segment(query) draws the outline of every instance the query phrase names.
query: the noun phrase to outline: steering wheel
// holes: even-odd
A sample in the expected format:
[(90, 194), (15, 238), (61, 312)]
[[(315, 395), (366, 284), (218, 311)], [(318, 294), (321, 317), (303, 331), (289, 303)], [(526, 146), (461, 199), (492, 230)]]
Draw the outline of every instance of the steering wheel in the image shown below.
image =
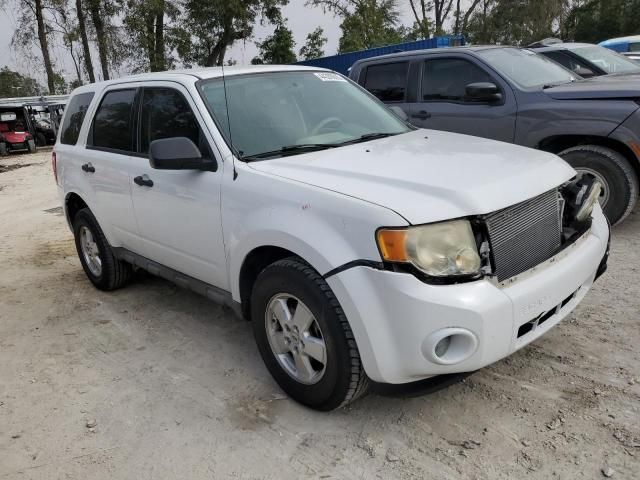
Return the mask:
[(340, 125), (344, 123), (340, 118), (336, 117), (327, 117), (318, 123), (313, 129), (310, 134), (310, 136), (312, 136), (316, 135), (329, 125), (333, 123), (338, 123), (336, 124)]

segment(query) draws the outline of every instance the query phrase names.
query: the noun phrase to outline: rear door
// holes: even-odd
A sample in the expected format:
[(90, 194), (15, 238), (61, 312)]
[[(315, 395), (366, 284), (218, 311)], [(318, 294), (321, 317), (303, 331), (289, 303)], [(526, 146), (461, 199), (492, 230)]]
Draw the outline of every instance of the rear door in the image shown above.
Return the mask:
[(113, 246), (121, 246), (136, 252), (140, 245), (131, 199), (131, 181), (136, 139), (134, 134), (136, 126), (135, 109), (138, 99), (138, 88), (134, 86), (116, 85), (108, 88), (103, 94), (92, 121), (87, 140), (87, 151), (75, 167), (81, 169), (91, 185), (94, 194), (96, 215), (103, 229), (109, 231), (108, 238)]
[[(223, 289), (229, 289), (226, 271), (226, 256), (223, 241), (221, 221), (221, 194), (222, 164), (212, 139), (188, 91), (182, 85), (172, 82), (154, 82), (146, 85), (141, 92), (139, 113), (139, 150), (135, 159), (135, 173), (133, 178), (142, 177), (148, 181), (141, 185), (133, 183), (132, 199), (143, 245), (141, 254), (161, 264)], [(172, 137), (188, 137), (199, 147), (203, 156), (217, 156), (218, 171), (174, 170), (159, 170), (151, 168), (148, 158), (149, 145), (152, 141)]]
[[(498, 76), (472, 56), (459, 54), (445, 55), (427, 55), (420, 62), (416, 70), (417, 80), (411, 96), (415, 101), (406, 105), (405, 110), (413, 124), (420, 127), (467, 134), (509, 142), (513, 142), (517, 112), (517, 103), (511, 87)], [(498, 86), (504, 98), (500, 103), (486, 103), (468, 100), (465, 92), (467, 84), (490, 81)]]

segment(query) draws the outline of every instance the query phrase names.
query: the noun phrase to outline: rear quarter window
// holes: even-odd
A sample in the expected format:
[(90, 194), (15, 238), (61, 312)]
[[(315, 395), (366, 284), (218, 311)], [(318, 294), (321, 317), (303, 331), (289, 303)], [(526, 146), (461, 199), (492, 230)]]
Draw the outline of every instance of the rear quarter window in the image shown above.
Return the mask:
[(76, 94), (70, 101), (66, 108), (66, 112), (63, 124), (61, 127), (60, 143), (68, 145), (74, 145), (77, 143), (80, 131), (88, 108), (94, 96), (93, 92)]

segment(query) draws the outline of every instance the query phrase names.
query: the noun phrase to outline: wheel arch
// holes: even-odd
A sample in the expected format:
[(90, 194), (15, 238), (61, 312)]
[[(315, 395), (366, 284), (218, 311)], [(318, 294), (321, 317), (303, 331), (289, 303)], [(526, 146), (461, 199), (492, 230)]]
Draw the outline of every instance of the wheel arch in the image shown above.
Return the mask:
[(66, 218), (70, 228), (73, 228), (73, 222), (76, 215), (81, 209), (85, 208), (89, 208), (87, 203), (82, 196), (75, 192), (69, 192), (65, 197), (65, 202), (64, 209)]
[(609, 148), (624, 156), (626, 160), (630, 163), (635, 173), (636, 177), (640, 180), (640, 160), (629, 146), (618, 140), (608, 137), (589, 135), (559, 135), (546, 138), (539, 142), (537, 147), (541, 150), (552, 153), (558, 154), (569, 148), (585, 145), (595, 145)]

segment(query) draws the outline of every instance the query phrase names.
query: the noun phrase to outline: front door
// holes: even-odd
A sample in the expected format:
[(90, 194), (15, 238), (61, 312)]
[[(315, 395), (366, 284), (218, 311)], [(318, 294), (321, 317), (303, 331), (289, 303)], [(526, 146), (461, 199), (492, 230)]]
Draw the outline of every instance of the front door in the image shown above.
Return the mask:
[[(414, 102), (406, 104), (405, 110), (409, 117), (410, 122), (419, 127), (466, 134), (509, 142), (513, 142), (514, 138), (517, 106), (513, 93), (510, 87), (488, 71), (474, 59), (461, 56), (434, 56), (421, 61), (419, 79), (414, 88), (418, 90)], [(467, 85), (480, 82), (492, 82), (502, 90), (503, 101), (495, 103), (480, 103), (468, 100), (465, 93)]]
[[(199, 147), (204, 157), (213, 155), (212, 142), (187, 90), (177, 84), (168, 82), (159, 82), (155, 86), (142, 88), (139, 116), (139, 140), (138, 155), (134, 160), (136, 166), (132, 187), (132, 196), (135, 214), (143, 246), (140, 254), (163, 265), (223, 289), (229, 290), (226, 272), (226, 260), (221, 223), (221, 195), (222, 163), (218, 162), (218, 172), (188, 170), (158, 170), (151, 168), (148, 158), (149, 146), (153, 140), (174, 137), (188, 137)], [(136, 177), (142, 177), (145, 182), (136, 181)]]

